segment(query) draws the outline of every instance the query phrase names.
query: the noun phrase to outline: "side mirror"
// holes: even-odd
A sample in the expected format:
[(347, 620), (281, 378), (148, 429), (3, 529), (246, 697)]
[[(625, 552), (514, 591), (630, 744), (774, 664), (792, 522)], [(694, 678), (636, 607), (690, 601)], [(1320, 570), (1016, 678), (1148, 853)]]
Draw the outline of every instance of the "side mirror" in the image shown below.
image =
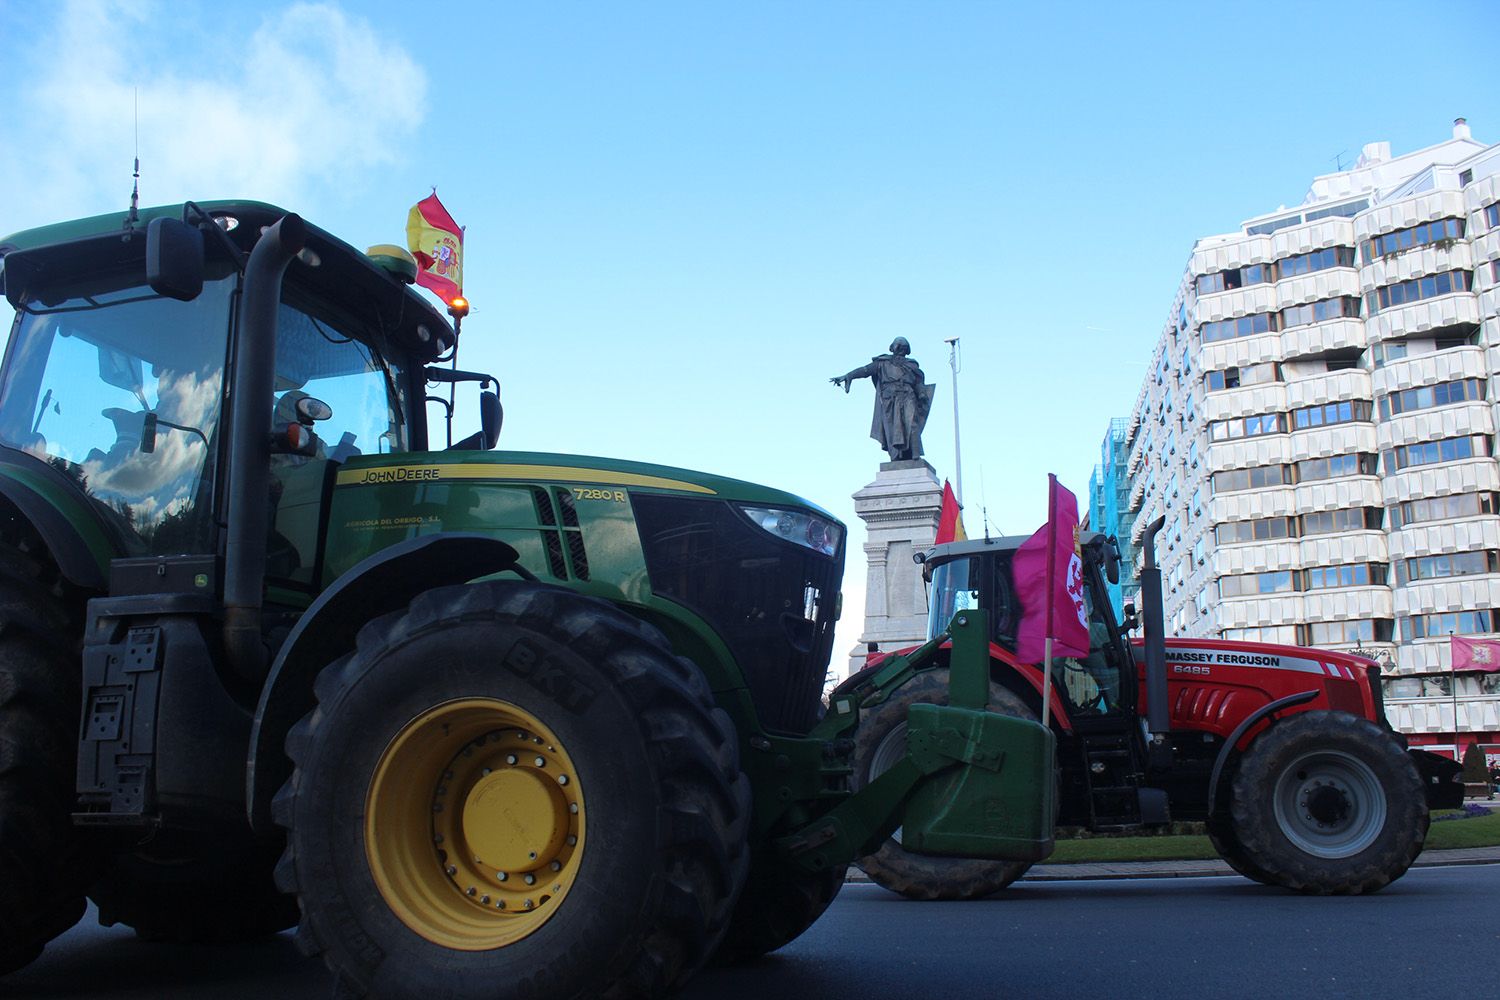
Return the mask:
[(1127, 633), (1134, 631), (1140, 625), (1134, 604), (1128, 602), (1124, 604), (1121, 625), (1122, 632)]
[(204, 282), (205, 254), (203, 235), (198, 229), (178, 219), (161, 217), (150, 220), (147, 230), (146, 267), (147, 283), (151, 289), (162, 296), (183, 301), (191, 301), (201, 294)]
[(493, 449), (497, 443), (503, 421), (503, 411), (497, 391), (483, 391), (480, 395), (481, 432), (484, 440), (483, 450)]
[(145, 411), (143, 419), (140, 448), (141, 453), (151, 453), (155, 452), (158, 428), (158, 415), (152, 411)]
[(1110, 536), (1106, 541), (1105, 561), (1105, 571), (1108, 582), (1112, 585), (1118, 585), (1120, 580), (1121, 559), (1118, 540), (1117, 536)]

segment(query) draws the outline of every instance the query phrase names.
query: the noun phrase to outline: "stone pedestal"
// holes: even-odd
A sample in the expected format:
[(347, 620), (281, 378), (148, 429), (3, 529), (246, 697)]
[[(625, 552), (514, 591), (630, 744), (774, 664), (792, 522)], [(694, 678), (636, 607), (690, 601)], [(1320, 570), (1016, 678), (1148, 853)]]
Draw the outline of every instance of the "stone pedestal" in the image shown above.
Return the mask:
[(923, 460), (881, 463), (876, 480), (854, 494), (855, 512), (865, 522), (867, 538), (864, 547), (868, 565), (864, 627), (858, 646), (850, 652), (850, 672), (863, 668), (869, 642), (885, 651), (925, 642), (927, 622), (926, 592), (920, 566), (913, 561), (913, 554), (932, 546), (941, 515), (942, 489), (931, 466)]

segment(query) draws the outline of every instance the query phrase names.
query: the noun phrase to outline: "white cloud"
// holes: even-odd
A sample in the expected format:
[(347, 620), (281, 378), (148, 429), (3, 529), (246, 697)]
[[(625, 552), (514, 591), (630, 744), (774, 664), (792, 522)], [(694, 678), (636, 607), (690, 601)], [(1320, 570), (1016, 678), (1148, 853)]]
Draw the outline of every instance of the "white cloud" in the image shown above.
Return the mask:
[(165, 204), (188, 199), (245, 196), (286, 203), (304, 203), (314, 195), (349, 197), (362, 177), (405, 154), (425, 114), (427, 75), (398, 42), (381, 36), (368, 22), (329, 3), (299, 3), (273, 10), (242, 30), (224, 21), (235, 11), (152, 3), (76, 0), (61, 7), (27, 52), (45, 54), (10, 83), (19, 89), (8, 113), (12, 150), (0, 160), (0, 181), (6, 190), (28, 192), (2, 209), (0, 232), (127, 207), (138, 96), (142, 204)]

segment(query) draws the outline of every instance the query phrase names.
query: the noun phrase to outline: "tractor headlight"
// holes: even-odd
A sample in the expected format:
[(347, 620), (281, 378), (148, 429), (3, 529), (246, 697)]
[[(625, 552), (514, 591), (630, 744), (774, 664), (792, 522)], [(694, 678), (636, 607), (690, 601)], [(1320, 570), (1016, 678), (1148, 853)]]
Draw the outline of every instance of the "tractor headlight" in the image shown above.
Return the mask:
[(777, 537), (809, 548), (828, 556), (835, 556), (841, 542), (843, 530), (838, 524), (804, 512), (783, 509), (741, 506), (741, 510), (756, 524)]

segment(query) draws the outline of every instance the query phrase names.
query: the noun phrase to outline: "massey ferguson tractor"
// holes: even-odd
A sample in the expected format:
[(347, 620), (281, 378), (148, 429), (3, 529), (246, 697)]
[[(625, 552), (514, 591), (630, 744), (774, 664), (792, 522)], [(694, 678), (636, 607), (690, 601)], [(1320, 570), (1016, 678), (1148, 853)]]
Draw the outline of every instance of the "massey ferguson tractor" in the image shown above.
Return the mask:
[[(902, 708), (903, 749), (856, 789), (850, 781), (864, 708), (849, 696), (821, 702), (838, 603), (846, 532), (829, 514), (788, 493), (707, 474), (601, 458), (494, 451), (501, 413), (495, 379), (456, 367), (457, 328), (415, 290), (415, 263), (398, 247), (361, 252), (273, 205), (232, 200), (120, 213), (31, 230), (0, 241), (0, 282), (16, 313), (0, 370), (0, 974), (26, 964), (95, 903), (101, 921), (180, 941), (231, 941), (299, 925), (297, 943), (333, 969), (341, 997), (648, 998), (670, 994), (707, 961), (752, 957), (792, 941), (829, 905), (851, 860), (877, 849), (900, 825), (905, 851), (1025, 864), (1052, 850), (1054, 734), (1003, 699), (994, 713), (986, 611), (964, 608), (928, 643), (861, 685), (861, 699), (881, 700), (906, 683), (930, 692), (942, 661), (943, 702)], [(453, 388), (478, 390), (481, 430), (453, 444)]]
[[(1089, 656), (1054, 661), (1052, 697), (1047, 723), (1056, 738), (1057, 823), (1094, 831), (1125, 832), (1181, 819), (1204, 821), (1213, 845), (1235, 870), (1256, 881), (1313, 894), (1351, 894), (1375, 891), (1403, 874), (1423, 847), (1431, 809), (1458, 807), (1464, 794), (1456, 761), (1409, 747), (1385, 718), (1378, 665), (1360, 655), (1217, 639), (1164, 639), (1160, 577), (1152, 546), (1164, 518), (1148, 526), (1143, 543), (1144, 639), (1126, 638), (1139, 623), (1129, 608), (1124, 628), (1115, 621), (1103, 580), (1118, 581), (1119, 555), (1114, 539), (1085, 533), (1082, 548), (1085, 600), (1091, 619)], [(1041, 666), (1019, 661), (1013, 651), (1021, 611), (1010, 567), (1024, 536), (948, 542), (919, 555), (929, 587), (933, 638), (954, 610), (983, 609), (989, 620), (990, 707), (1028, 720), (1041, 717), (1044, 680)], [(909, 736), (903, 718), (915, 704), (943, 704), (948, 683), (939, 654), (928, 669), (884, 699), (865, 690), (883, 686), (886, 661), (876, 661), (836, 689), (836, 697), (856, 700), (864, 714), (856, 736), (855, 787), (874, 779), (902, 758)], [(1015, 881), (1029, 864), (923, 856), (912, 851), (900, 831), (858, 863), (876, 883), (915, 899), (959, 899), (986, 896)]]

